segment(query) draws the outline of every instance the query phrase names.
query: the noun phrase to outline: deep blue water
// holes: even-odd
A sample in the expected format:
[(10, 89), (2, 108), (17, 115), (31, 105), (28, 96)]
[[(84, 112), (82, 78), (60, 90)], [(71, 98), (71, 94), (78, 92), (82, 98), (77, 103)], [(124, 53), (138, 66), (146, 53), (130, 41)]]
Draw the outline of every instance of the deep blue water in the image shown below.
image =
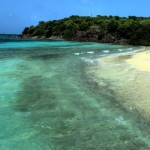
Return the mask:
[(120, 106), (115, 103), (112, 97), (107, 96), (100, 92), (100, 87), (97, 87), (96, 83), (89, 82), (86, 70), (93, 59), (99, 57), (107, 55), (129, 52), (136, 50), (138, 48), (134, 47), (121, 45), (103, 44), (78, 42), (58, 41), (37, 41), (12, 38), (2, 37), (0, 39), (0, 149), (3, 150), (138, 150), (146, 150), (150, 149), (150, 130), (149, 125), (143, 122), (138, 118), (132, 114), (127, 112)]

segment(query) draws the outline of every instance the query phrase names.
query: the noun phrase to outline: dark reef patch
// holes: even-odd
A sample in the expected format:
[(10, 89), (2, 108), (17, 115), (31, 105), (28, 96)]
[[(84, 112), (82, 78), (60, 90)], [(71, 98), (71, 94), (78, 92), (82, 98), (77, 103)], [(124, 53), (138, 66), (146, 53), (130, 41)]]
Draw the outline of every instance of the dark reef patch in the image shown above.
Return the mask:
[[(23, 87), (22, 91), (20, 91), (18, 92), (17, 109), (21, 111), (29, 111), (45, 109), (51, 109), (55, 108), (57, 104), (55, 100), (56, 100), (55, 96), (50, 90), (47, 86), (46, 83), (47, 80), (45, 79), (41, 76), (33, 76), (29, 78), (28, 78), (22, 83)], [(50, 84), (49, 87), (51, 86)]]
[(59, 58), (63, 56), (63, 54), (42, 54), (38, 55), (34, 55), (29, 58), (36, 59), (47, 60), (51, 59), (55, 59)]

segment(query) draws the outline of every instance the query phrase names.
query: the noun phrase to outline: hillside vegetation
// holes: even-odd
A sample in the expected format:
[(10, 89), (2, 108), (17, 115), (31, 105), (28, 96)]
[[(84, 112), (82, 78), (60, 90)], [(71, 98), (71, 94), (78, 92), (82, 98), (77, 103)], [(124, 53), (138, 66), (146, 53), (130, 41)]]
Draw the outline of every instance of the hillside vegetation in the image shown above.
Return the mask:
[(69, 18), (65, 18), (60, 20), (47, 21), (49, 22), (40, 21), (38, 25), (34, 26), (26, 27), (22, 33), (22, 37), (29, 37), (48, 38), (52, 38), (50, 39), (56, 38), (68, 40), (81, 41), (101, 42), (104, 43), (124, 43), (136, 45), (150, 45), (150, 18), (142, 17), (129, 16), (128, 18), (116, 16), (101, 16), (99, 15), (95, 17), (85, 16), (70, 16)]

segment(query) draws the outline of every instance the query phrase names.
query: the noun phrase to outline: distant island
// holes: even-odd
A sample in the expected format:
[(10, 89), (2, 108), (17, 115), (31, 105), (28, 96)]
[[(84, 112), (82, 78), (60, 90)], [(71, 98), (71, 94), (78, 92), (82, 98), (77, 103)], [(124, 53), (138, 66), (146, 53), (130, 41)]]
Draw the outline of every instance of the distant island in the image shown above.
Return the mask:
[(31, 38), (51, 39), (54, 40), (66, 40), (79, 41), (90, 42), (111, 43), (131, 44), (134, 45), (143, 45), (147, 46), (150, 45), (150, 17), (141, 17), (131, 16), (127, 17), (111, 16), (103, 16), (97, 15), (96, 17), (84, 16), (77, 16), (73, 15), (68, 18), (66, 18), (58, 20), (48, 21), (49, 22), (40, 21), (38, 25), (37, 26), (33, 26), (27, 27), (25, 28), (20, 36), (22, 37)]

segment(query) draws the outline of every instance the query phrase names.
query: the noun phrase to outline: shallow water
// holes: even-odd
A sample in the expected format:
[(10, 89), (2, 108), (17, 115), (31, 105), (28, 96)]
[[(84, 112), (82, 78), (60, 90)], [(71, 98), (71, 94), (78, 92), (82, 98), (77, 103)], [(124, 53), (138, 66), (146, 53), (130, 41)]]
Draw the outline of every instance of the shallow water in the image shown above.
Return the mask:
[(5, 150), (78, 150), (120, 150), (136, 150), (150, 149), (150, 129), (148, 125), (141, 121), (135, 116), (127, 112), (113, 101), (114, 97), (107, 96), (99, 91), (101, 90), (95, 82), (90, 82), (86, 72), (86, 70), (91, 63), (94, 63), (93, 58), (105, 55), (116, 53), (126, 52), (134, 50), (135, 48), (119, 45), (99, 44), (91, 43), (43, 41), (12, 41), (0, 43), (0, 117), (0, 149)]

